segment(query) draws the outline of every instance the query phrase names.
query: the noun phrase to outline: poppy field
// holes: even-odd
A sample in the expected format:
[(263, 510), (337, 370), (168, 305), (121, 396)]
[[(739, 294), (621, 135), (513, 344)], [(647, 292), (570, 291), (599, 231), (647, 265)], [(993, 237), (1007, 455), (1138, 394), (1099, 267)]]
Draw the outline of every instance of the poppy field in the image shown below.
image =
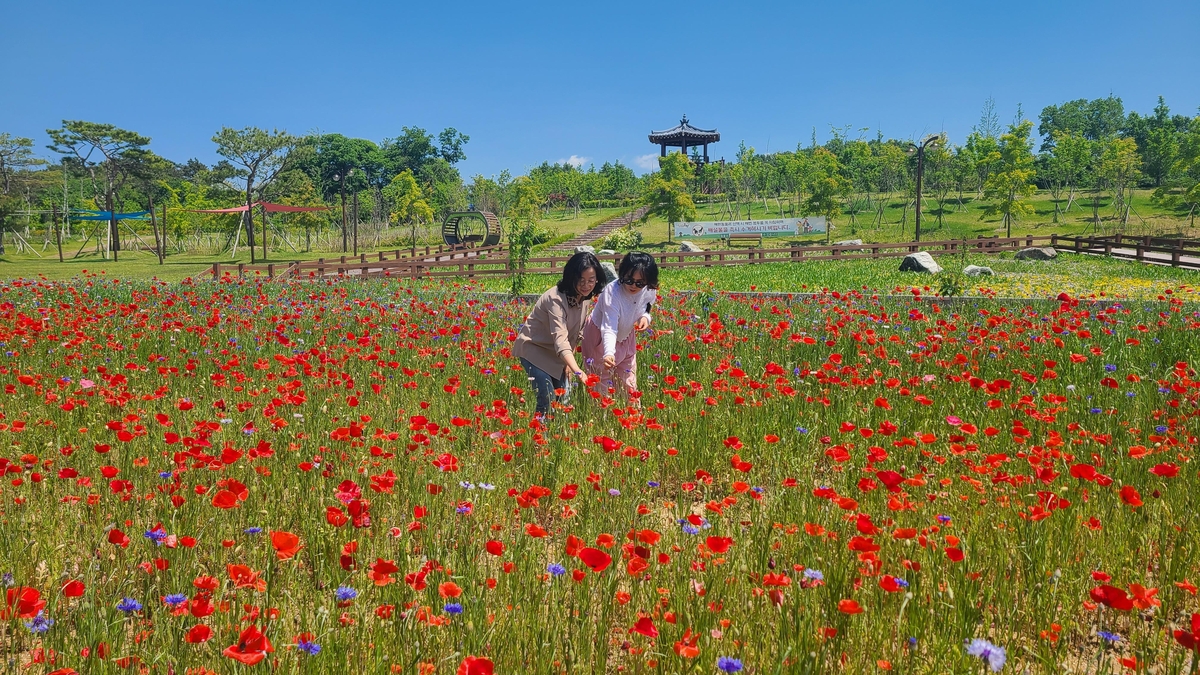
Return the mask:
[(458, 673), (1195, 673), (1200, 645), (1200, 538), (1197, 534), (1200, 312), (1168, 291), (1157, 300), (1099, 301), (1068, 296), (1022, 304), (982, 298), (938, 300), (920, 293), (826, 292), (794, 299), (662, 291), (652, 331), (640, 336), (638, 402), (578, 389), (546, 424), (532, 418), (533, 389), (508, 349), (529, 306), (452, 282), (140, 282), (92, 277), (69, 282), (7, 281), (0, 285), (0, 637), (5, 673)]

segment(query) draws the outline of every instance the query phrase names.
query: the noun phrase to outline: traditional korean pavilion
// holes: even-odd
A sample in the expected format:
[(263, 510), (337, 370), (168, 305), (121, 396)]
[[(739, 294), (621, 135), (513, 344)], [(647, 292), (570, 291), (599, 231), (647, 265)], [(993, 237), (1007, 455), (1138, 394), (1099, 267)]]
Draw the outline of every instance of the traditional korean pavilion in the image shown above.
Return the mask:
[(703, 147), (703, 163), (709, 163), (708, 144), (718, 142), (720, 138), (719, 131), (700, 129), (691, 125), (686, 115), (684, 115), (678, 126), (662, 131), (654, 131), (649, 134), (650, 143), (661, 145), (661, 156), (666, 156), (668, 147), (679, 147), (684, 155), (688, 155), (688, 148)]

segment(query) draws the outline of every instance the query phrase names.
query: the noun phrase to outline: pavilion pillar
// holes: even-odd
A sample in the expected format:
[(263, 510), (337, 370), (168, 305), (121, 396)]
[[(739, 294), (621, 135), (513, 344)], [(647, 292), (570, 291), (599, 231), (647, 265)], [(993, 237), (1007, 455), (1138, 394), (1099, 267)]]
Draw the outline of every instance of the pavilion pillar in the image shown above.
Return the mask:
[(681, 153), (684, 155), (685, 159), (688, 155), (688, 147), (685, 141), (681, 147)]
[(708, 144), (706, 142), (703, 146), (703, 159), (705, 164), (709, 163), (709, 158), (708, 154), (707, 149)]
[(667, 153), (666, 148), (666, 144), (660, 144), (661, 153), (660, 156), (665, 158)]

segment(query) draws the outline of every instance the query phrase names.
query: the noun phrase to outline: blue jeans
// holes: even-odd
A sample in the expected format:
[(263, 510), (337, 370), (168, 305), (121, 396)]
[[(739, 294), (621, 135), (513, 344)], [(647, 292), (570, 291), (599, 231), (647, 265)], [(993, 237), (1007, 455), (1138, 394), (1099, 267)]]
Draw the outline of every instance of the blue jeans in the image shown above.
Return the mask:
[(525, 358), (520, 358), (520, 362), (528, 375), (536, 392), (537, 399), (536, 412), (544, 415), (549, 413), (552, 398), (556, 398), (555, 389), (566, 389), (568, 385), (565, 370), (563, 379), (554, 378), (543, 370), (539, 368)]

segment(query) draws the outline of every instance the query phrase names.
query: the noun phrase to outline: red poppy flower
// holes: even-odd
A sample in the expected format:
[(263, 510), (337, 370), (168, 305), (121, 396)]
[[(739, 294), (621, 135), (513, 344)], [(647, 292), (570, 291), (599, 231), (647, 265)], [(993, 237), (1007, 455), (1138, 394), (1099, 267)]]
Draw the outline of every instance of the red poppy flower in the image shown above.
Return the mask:
[(637, 633), (652, 638), (657, 637), (659, 633), (652, 620), (648, 617), (643, 616), (637, 620), (633, 626), (629, 629), (628, 633)]
[(271, 541), (274, 549), (279, 560), (284, 560), (289, 559), (295, 556), (301, 547), (298, 536), (292, 533), (284, 531), (273, 531), (271, 534)]
[(237, 495), (229, 490), (222, 489), (215, 494), (212, 501), (212, 506), (222, 509), (231, 509), (237, 507), (238, 503)]
[(274, 649), (266, 635), (260, 631), (258, 627), (252, 624), (242, 631), (236, 644), (226, 648), (222, 653), (226, 656), (247, 665), (252, 666), (262, 661), (268, 653), (273, 653)]
[(590, 547), (585, 547), (579, 553), (579, 559), (594, 572), (598, 573), (608, 568), (612, 561), (612, 557), (607, 553), (598, 549)]
[(1129, 611), (1133, 609), (1134, 604), (1133, 599), (1128, 596), (1125, 591), (1116, 587), (1105, 584), (1091, 589), (1089, 594), (1093, 601), (1100, 603), (1117, 610), (1124, 611)]
[(838, 610), (843, 613), (852, 615), (861, 613), (865, 610), (854, 599), (843, 599), (838, 601)]
[(72, 580), (63, 585), (62, 592), (65, 597), (81, 597), (85, 591), (85, 585), (80, 581), (76, 580)]
[(185, 641), (192, 644), (199, 644), (205, 642), (211, 638), (213, 634), (212, 630), (209, 626), (202, 624), (198, 624), (187, 631), (185, 635)]
[(505, 547), (502, 542), (495, 540), (489, 540), (485, 545), (486, 551), (490, 554), (498, 557), (504, 555)]
[(1132, 485), (1126, 485), (1120, 489), (1120, 498), (1122, 502), (1134, 508), (1142, 506), (1143, 504), (1140, 494)]
[(492, 661), (485, 657), (467, 656), (460, 664), (455, 675), (493, 675), (494, 671), (494, 665)]
[(1200, 613), (1192, 613), (1190, 620), (1190, 631), (1179, 630), (1179, 629), (1173, 631), (1173, 635), (1175, 639), (1183, 648), (1200, 653)]
[(15, 587), (7, 590), (5, 607), (0, 613), (0, 619), (7, 620), (15, 616), (22, 619), (32, 619), (45, 607), (46, 602), (41, 599), (40, 592), (36, 588), (28, 587)]
[(731, 546), (734, 545), (734, 539), (727, 537), (721, 537), (709, 536), (706, 540), (706, 546), (715, 553), (722, 554), (728, 551)]

